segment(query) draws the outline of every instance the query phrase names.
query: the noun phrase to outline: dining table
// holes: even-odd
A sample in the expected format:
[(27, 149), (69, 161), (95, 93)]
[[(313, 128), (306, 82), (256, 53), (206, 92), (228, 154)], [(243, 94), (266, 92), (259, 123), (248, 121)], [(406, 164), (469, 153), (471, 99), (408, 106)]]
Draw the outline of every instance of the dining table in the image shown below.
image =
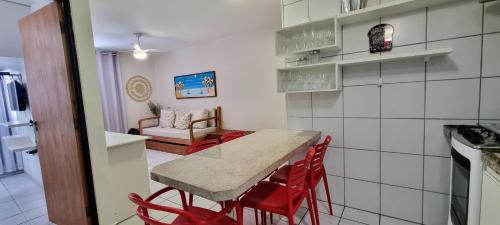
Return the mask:
[(263, 129), (234, 140), (155, 166), (151, 172), (151, 179), (158, 182), (212, 201), (220, 202), (233, 200), (237, 199), (256, 184), (263, 180), (282, 165), (288, 162), (298, 152), (304, 152), (308, 147), (317, 143), (321, 136), (321, 132), (284, 129)]

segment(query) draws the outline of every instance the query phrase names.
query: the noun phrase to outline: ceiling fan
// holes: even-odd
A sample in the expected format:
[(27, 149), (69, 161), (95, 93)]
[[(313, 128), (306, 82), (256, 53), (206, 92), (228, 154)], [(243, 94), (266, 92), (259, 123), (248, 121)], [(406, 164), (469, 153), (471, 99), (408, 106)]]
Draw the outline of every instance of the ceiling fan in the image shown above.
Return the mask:
[(146, 59), (148, 56), (148, 52), (158, 52), (161, 50), (155, 49), (143, 49), (141, 46), (140, 38), (145, 34), (142, 33), (134, 33), (137, 39), (136, 43), (133, 44), (133, 50), (129, 50), (126, 52), (132, 52), (135, 59)]

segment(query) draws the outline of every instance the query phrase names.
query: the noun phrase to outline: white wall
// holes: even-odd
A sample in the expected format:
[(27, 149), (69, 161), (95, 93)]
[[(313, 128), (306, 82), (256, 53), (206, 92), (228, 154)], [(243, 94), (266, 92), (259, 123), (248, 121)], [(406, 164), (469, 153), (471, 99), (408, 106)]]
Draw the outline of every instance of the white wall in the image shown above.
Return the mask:
[[(134, 76), (139, 75), (147, 78), (153, 85), (154, 81), (154, 67), (153, 60), (151, 56), (145, 60), (138, 60), (133, 57), (131, 53), (123, 53), (119, 55), (119, 59), (120, 63), (124, 90), (126, 90), (126, 83), (128, 79)], [(148, 117), (153, 116), (150, 112), (147, 106), (147, 102), (137, 102), (132, 99), (126, 92), (125, 95), (125, 103), (127, 115), (128, 124), (128, 128), (137, 128), (139, 119)]]
[[(276, 84), (276, 69), (281, 62), (279, 58), (275, 56), (274, 47), (274, 31), (279, 28), (280, 24), (275, 24), (268, 28), (254, 30), (180, 50), (160, 55), (154, 59), (155, 73), (154, 94), (156, 99), (165, 107), (169, 106), (177, 109), (210, 108), (218, 105), (222, 107), (223, 121), (223, 128), (231, 129), (254, 130), (265, 128), (286, 128), (286, 115), (284, 95), (277, 93)], [(174, 76), (216, 70), (217, 98), (188, 99), (176, 100), (174, 93)]]
[(114, 223), (112, 208), (111, 193), (113, 191), (108, 184), (110, 179), (110, 171), (106, 169), (108, 162), (108, 157), (104, 133), (103, 115), (101, 106), (99, 85), (92, 29), (90, 15), (89, 0), (70, 0), (74, 33), (77, 52), (79, 70), (83, 99), (88, 141), (90, 153), (96, 201), (99, 220), (99, 224), (107, 225)]
[[(431, 7), (369, 21), (344, 25), (342, 29), (343, 39), (341, 56), (333, 57), (323, 57), (324, 61), (362, 58), (369, 54), (367, 32), (371, 27), (380, 23), (388, 23), (394, 26), (394, 52), (409, 52), (426, 49), (453, 48), (454, 52), (444, 57), (437, 57), (426, 63), (421, 60), (410, 60), (343, 67), (343, 92), (290, 94), (287, 99), (288, 127), (297, 129), (316, 130), (332, 136), (333, 140), (325, 158), (325, 164), (334, 203), (391, 217), (428, 225), (442, 225), (447, 223), (450, 176), (450, 148), (443, 133), (443, 124), (473, 124), (479, 122), (500, 121), (500, 63), (500, 1), (481, 4), (473, 0), (468, 0), (445, 5)], [(321, 200), (326, 200), (326, 196), (322, 190), (317, 197)], [(378, 4), (378, 0), (371, 0), (374, 5)]]
[(0, 29), (1, 33), (0, 44), (0, 56), (7, 57), (22, 57), (21, 39), (19, 30), (18, 25), (18, 20), (22, 17), (26, 15), (30, 12), (30, 7), (24, 5), (0, 0)]

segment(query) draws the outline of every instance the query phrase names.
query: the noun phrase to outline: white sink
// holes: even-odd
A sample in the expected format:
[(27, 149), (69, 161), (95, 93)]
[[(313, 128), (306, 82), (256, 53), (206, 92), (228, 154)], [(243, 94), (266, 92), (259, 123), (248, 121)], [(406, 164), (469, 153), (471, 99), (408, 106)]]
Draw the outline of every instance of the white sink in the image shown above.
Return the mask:
[(5, 136), (2, 138), (6, 145), (9, 150), (13, 152), (24, 151), (34, 150), (36, 149), (36, 145), (35, 144), (29, 136), (23, 135), (15, 135), (13, 136)]

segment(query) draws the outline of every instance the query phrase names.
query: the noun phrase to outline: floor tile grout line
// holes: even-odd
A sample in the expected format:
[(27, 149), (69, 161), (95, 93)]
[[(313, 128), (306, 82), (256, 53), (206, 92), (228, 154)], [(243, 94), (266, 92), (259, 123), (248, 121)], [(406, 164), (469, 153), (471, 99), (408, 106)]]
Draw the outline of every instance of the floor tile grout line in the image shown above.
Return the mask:
[(5, 179), (5, 178), (1, 179), (0, 180), (0, 181), (4, 187), (7, 192), (14, 203), (18, 208), (20, 212), (19, 214), (15, 214), (17, 215), (22, 214), (22, 215), (25, 219), (25, 221), (23, 222), (29, 221), (24, 212), (25, 212), (19, 205), (10, 191), (2, 180)]

